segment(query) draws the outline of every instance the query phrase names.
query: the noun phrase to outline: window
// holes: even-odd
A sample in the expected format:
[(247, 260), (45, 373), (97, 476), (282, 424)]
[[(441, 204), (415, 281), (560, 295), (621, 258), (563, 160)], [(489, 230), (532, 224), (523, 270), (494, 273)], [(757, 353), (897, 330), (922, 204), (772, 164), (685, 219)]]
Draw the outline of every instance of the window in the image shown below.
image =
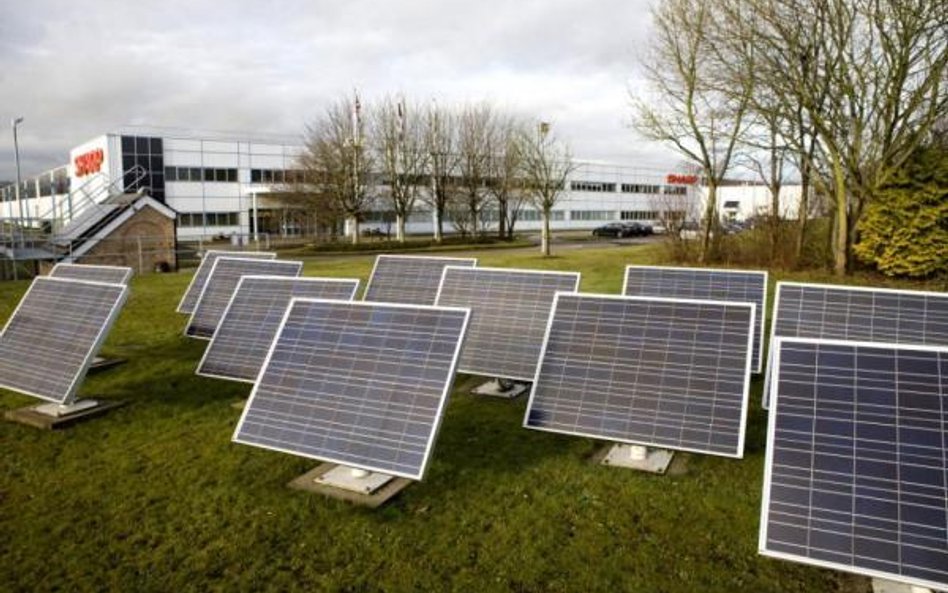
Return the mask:
[(621, 211), (620, 216), (621, 220), (658, 220), (661, 214), (657, 211), (644, 211), (634, 210), (632, 211)]
[(664, 191), (665, 195), (687, 195), (687, 187), (683, 186), (665, 186)]
[(580, 210), (578, 211), (571, 211), (570, 216), (571, 220), (584, 221), (600, 221), (615, 220), (615, 211)]
[(723, 208), (728, 209), (739, 209), (740, 206), (739, 201), (725, 201), (723, 205)]
[[(518, 218), (519, 221), (529, 222), (534, 221), (542, 221), (542, 211), (533, 209), (521, 209)], [(559, 210), (553, 210), (550, 217), (551, 221), (561, 221), (565, 220), (565, 211)]]
[(657, 194), (661, 193), (661, 186), (652, 184), (631, 184), (623, 183), (620, 190), (624, 193), (653, 194)]
[(594, 181), (572, 181), (569, 188), (573, 191), (602, 192), (615, 192), (616, 188), (616, 184), (614, 183), (598, 182)]
[[(178, 180), (177, 173), (177, 167), (165, 167), (165, 179), (169, 182), (173, 182)], [(187, 171), (185, 168), (185, 174)]]
[(236, 212), (208, 212), (206, 213), (196, 212), (190, 213), (180, 213), (178, 218), (179, 226), (184, 227), (221, 226), (239, 226), (239, 214)]

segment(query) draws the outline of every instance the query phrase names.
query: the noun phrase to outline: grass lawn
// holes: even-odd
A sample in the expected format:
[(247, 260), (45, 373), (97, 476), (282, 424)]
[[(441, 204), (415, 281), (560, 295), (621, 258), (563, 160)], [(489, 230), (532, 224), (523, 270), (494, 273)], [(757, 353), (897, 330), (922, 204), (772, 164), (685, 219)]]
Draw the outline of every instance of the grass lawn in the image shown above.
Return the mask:
[[(687, 473), (660, 478), (588, 462), (602, 442), (521, 429), (526, 400), (502, 401), (467, 394), (480, 379), (459, 374), (425, 480), (408, 488), (386, 507), (373, 511), (287, 488), (287, 482), (315, 466), (314, 461), (229, 442), (239, 414), (230, 404), (250, 393), (250, 385), (198, 377), (193, 372), (207, 342), (182, 337), (186, 317), (173, 312), (191, 277), (190, 272), (134, 278), (131, 297), (102, 352), (130, 359), (126, 365), (88, 377), (81, 390), (82, 396), (127, 400), (131, 404), (104, 417), (58, 432), (46, 432), (6, 422), (0, 424), (0, 590), (5, 591), (422, 591), (862, 591), (866, 580), (762, 557), (757, 552), (766, 417), (759, 408), (761, 380), (753, 379), (746, 451), (743, 461), (686, 454)], [(625, 263), (657, 263), (661, 252), (654, 246), (570, 249), (546, 260), (531, 252), (484, 251), (479, 265), (580, 271), (583, 291), (618, 293)], [(307, 259), (304, 274), (368, 278), (374, 255)], [(9, 316), (28, 283), (0, 283), (0, 321)], [(0, 392), (0, 408), (10, 409), (37, 401), (11, 392)]]

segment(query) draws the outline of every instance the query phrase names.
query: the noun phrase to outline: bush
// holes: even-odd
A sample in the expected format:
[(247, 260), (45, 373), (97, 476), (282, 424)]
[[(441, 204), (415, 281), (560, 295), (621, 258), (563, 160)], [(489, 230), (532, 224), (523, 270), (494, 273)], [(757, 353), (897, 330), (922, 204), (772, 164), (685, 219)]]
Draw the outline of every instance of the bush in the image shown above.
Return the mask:
[(922, 150), (905, 166), (891, 185), (887, 187), (869, 203), (857, 228), (859, 240), (854, 246), (854, 253), (861, 261), (874, 266), (885, 275), (894, 276), (925, 277), (948, 272), (948, 152), (944, 147), (932, 146)]

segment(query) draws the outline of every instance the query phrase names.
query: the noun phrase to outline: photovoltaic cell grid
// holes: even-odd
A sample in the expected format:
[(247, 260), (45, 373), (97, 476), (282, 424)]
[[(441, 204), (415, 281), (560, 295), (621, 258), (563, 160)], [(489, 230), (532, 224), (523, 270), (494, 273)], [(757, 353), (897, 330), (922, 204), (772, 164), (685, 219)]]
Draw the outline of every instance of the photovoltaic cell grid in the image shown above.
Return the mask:
[(215, 261), (204, 288), (191, 316), (185, 331), (186, 336), (208, 339), (212, 338), (219, 323), (242, 276), (249, 275), (264, 275), (296, 277), (301, 273), (302, 262), (219, 257)]
[(937, 590), (948, 590), (948, 465), (946, 459), (948, 440), (948, 350), (938, 348), (814, 340), (777, 339), (776, 349), (774, 408), (770, 416), (759, 550), (766, 555), (913, 584)]
[(752, 369), (757, 373), (761, 373), (763, 362), (764, 329), (767, 307), (767, 272), (759, 271), (662, 267), (654, 266), (626, 266), (623, 294), (629, 296), (652, 296), (659, 297), (748, 302), (756, 304)]
[(198, 367), (198, 374), (207, 376), (253, 382), (257, 377), (282, 320), (292, 298), (314, 298), (333, 299), (349, 301), (355, 297), (359, 283), (357, 279), (301, 278), (265, 276), (243, 276), (240, 281), (209, 345)]
[[(943, 293), (859, 287), (779, 282), (777, 286), (771, 329), (771, 344), (778, 338), (812, 338), (915, 345), (948, 346), (948, 293)], [(763, 407), (768, 408), (771, 363), (768, 359), (763, 396)]]
[(419, 256), (378, 255), (365, 291), (363, 301), (428, 305), (434, 305), (444, 268), (449, 265), (454, 266), (476, 267), (476, 259)]
[(535, 375), (543, 338), (555, 295), (559, 291), (576, 292), (581, 277), (577, 273), (491, 268), (471, 268), (448, 266), (445, 270), (437, 300), (439, 306), (470, 307), (471, 318), (459, 359), (458, 370), (462, 372), (527, 381), (532, 381)]
[(234, 441), (394, 475), (421, 480), (450, 388), (469, 313), (466, 309), (294, 299), (248, 402), (234, 436)]
[(132, 274), (131, 267), (62, 263), (57, 263), (49, 273), (50, 277), (118, 284), (127, 284)]
[(524, 421), (526, 427), (635, 444), (715, 454), (742, 458), (755, 307), (745, 303), (558, 293)]
[(177, 312), (190, 315), (199, 300), (205, 284), (217, 257), (237, 257), (247, 259), (261, 259), (272, 260), (276, 258), (276, 253), (270, 252), (248, 252), (226, 251), (209, 250), (205, 254), (177, 308)]
[(56, 403), (67, 404), (72, 402), (83, 377), (127, 297), (127, 286), (116, 284), (106, 284), (47, 277), (36, 277), (8, 321), (0, 338), (0, 386)]

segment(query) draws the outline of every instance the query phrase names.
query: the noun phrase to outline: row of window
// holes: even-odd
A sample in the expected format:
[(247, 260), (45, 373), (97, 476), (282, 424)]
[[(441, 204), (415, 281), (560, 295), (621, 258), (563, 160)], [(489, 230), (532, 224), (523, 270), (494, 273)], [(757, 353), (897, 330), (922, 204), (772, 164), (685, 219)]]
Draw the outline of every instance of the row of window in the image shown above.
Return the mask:
[[(676, 186), (668, 185), (664, 186), (657, 184), (643, 184), (623, 183), (618, 187), (622, 193), (648, 194), (683, 195), (687, 193), (687, 186)], [(571, 191), (599, 192), (614, 193), (616, 190), (616, 184), (612, 183), (591, 181), (571, 181), (570, 186)]]
[(571, 181), (570, 185), (571, 191), (602, 192), (607, 192), (614, 193), (616, 188), (616, 184), (612, 183), (588, 181)]
[(238, 176), (236, 168), (212, 168), (190, 167), (165, 167), (165, 181), (170, 182), (237, 182)]
[(178, 223), (180, 227), (228, 226), (239, 226), (239, 212), (195, 212), (193, 213), (180, 213), (178, 217)]
[(620, 211), (620, 220), (658, 220), (661, 215), (659, 211), (642, 211), (637, 210), (633, 211)]
[(306, 171), (301, 170), (296, 170), (290, 169), (286, 170), (280, 169), (251, 169), (251, 183), (275, 184), (292, 183), (302, 183), (307, 181)]
[(597, 221), (603, 221), (614, 220), (615, 216), (615, 211), (586, 210), (574, 211), (576, 210), (570, 212), (570, 220)]

